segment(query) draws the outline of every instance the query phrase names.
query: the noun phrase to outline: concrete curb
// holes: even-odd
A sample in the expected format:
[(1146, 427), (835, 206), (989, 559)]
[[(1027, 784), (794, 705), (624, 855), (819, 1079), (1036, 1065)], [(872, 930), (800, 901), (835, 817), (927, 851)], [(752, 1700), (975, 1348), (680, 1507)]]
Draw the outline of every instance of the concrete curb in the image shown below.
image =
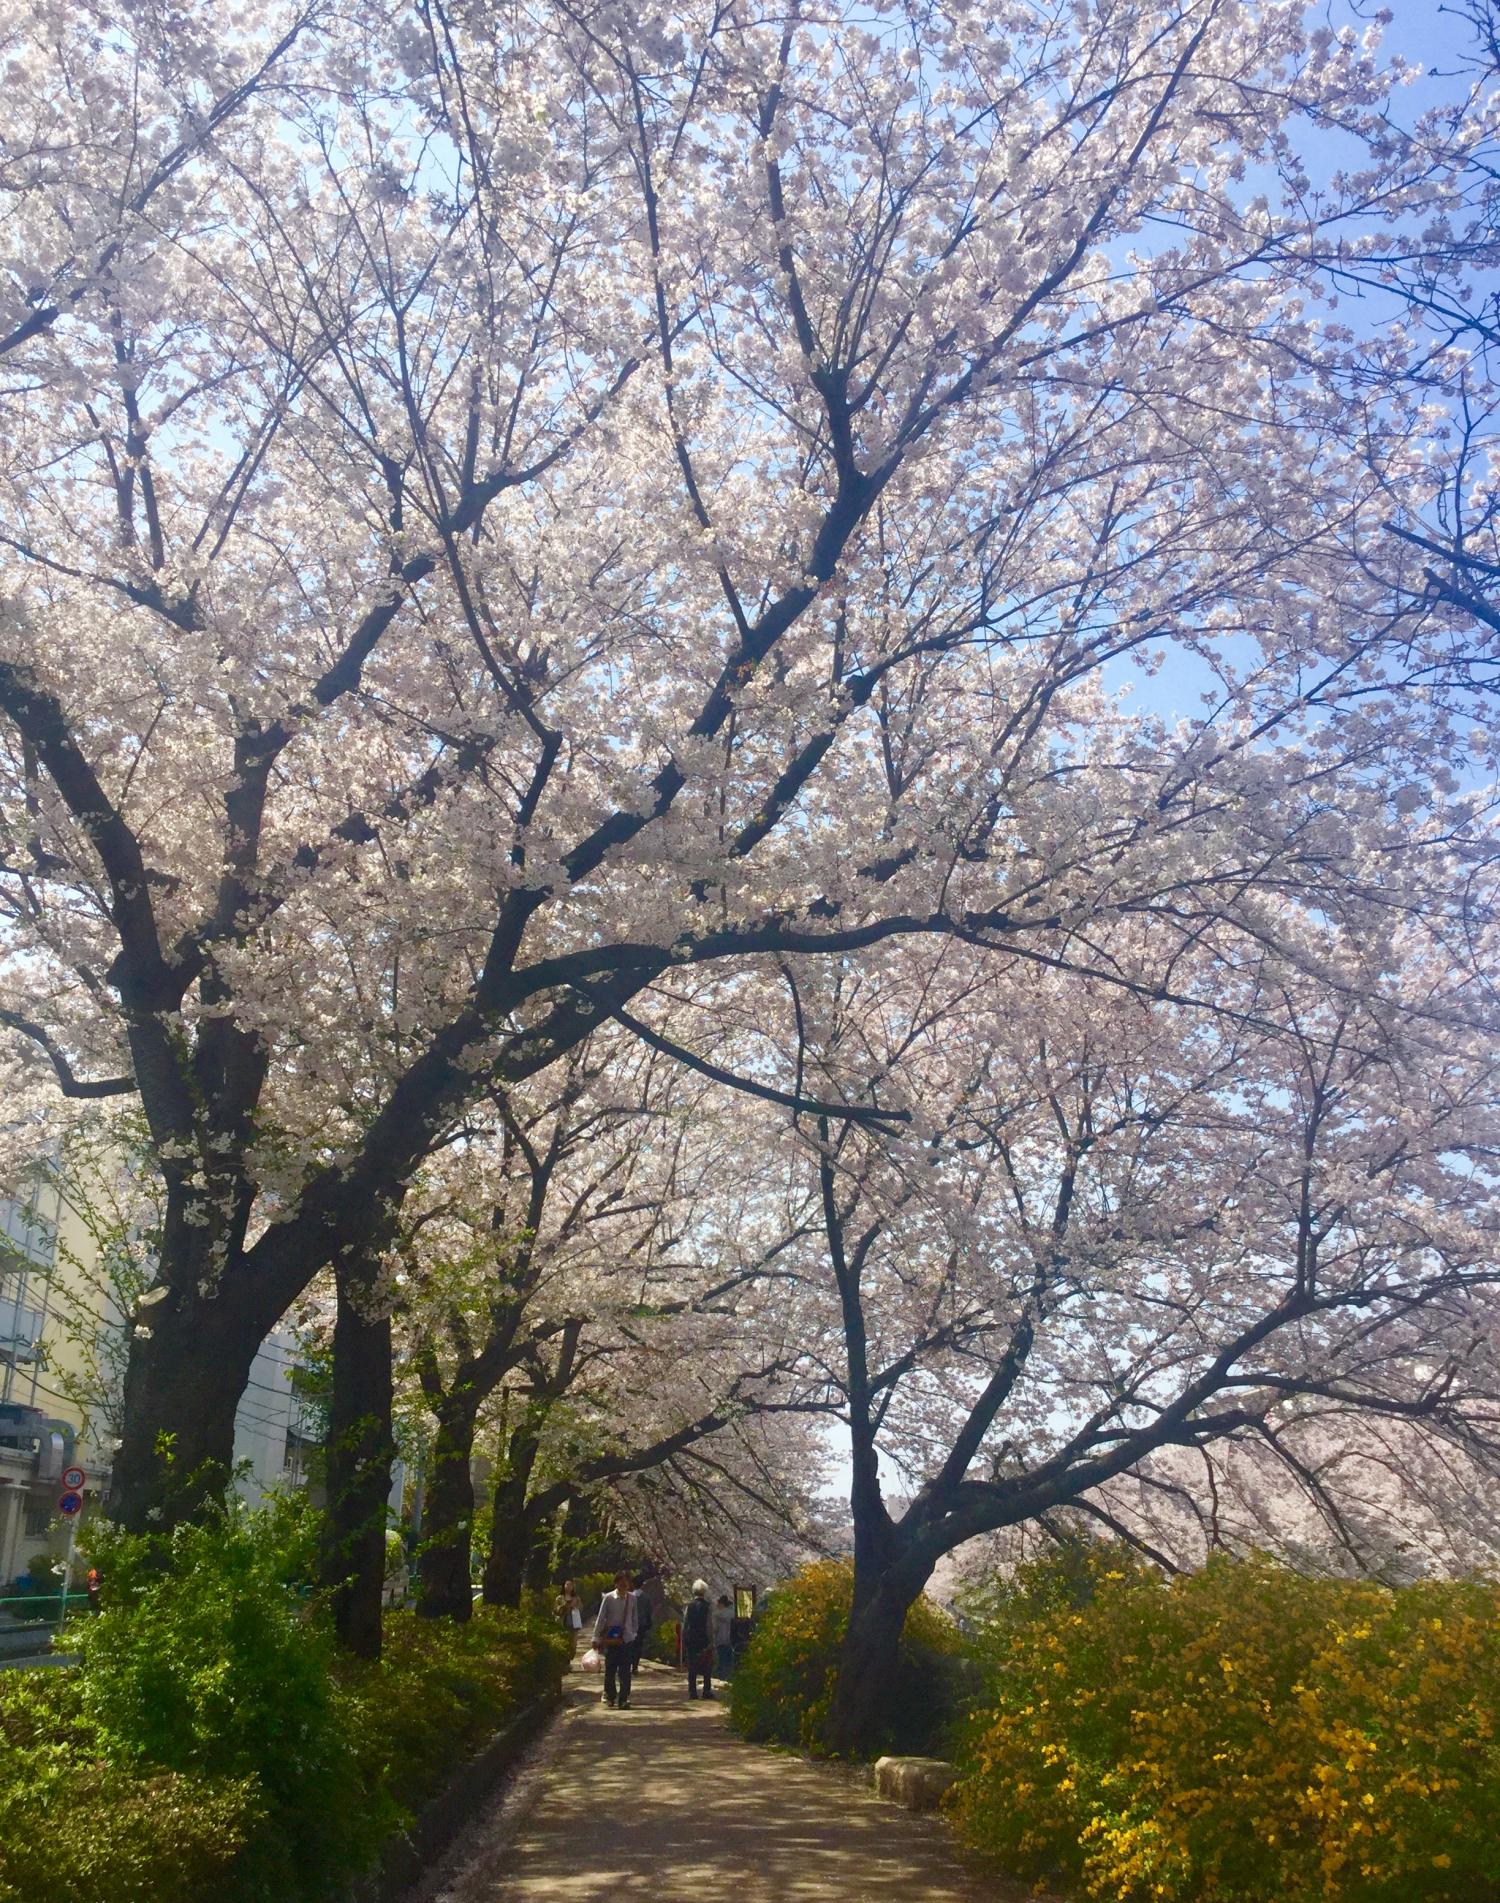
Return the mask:
[(410, 1827), (386, 1846), (378, 1869), (341, 1890), (329, 1903), (399, 1903), (432, 1863), (447, 1850), (502, 1777), (516, 1763), (536, 1735), (561, 1706), (561, 1693), (539, 1698), (527, 1706), (460, 1767), (446, 1787), (424, 1805)]

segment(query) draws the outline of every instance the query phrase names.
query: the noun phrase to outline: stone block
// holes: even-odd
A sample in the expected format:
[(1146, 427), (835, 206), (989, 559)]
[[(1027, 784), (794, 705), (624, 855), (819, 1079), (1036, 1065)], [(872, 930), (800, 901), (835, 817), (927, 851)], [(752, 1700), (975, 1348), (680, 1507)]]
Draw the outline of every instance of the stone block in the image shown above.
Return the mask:
[(946, 1761), (930, 1757), (888, 1756), (878, 1759), (875, 1767), (875, 1788), (878, 1795), (914, 1811), (930, 1811), (936, 1809), (942, 1797), (957, 1778), (956, 1766)]

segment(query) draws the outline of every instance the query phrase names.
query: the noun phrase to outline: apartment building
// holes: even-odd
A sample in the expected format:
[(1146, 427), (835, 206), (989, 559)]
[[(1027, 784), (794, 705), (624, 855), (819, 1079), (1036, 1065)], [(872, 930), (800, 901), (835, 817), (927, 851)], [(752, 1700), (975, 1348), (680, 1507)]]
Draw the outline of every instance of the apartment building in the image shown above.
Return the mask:
[[(67, 1523), (58, 1511), (64, 1471), (75, 1464), (87, 1473), (84, 1516), (97, 1509), (106, 1491), (119, 1406), (109, 1373), (121, 1366), (126, 1321), (96, 1269), (97, 1249), (87, 1225), (53, 1174), (42, 1170), (24, 1199), (0, 1199), (0, 1597), (42, 1550), (60, 1555), (67, 1545)], [(305, 1481), (307, 1454), (316, 1432), (292, 1376), (298, 1361), (296, 1337), (279, 1329), (261, 1344), (235, 1421), (236, 1488), (252, 1503), (274, 1488)]]
[(84, 1437), (81, 1411), (61, 1392), (47, 1363), (48, 1336), (58, 1334), (54, 1279), (62, 1204), (55, 1182), (40, 1177), (24, 1200), (0, 1200), (0, 1592), (23, 1570), (31, 1553), (53, 1545), (62, 1473), (80, 1459)]

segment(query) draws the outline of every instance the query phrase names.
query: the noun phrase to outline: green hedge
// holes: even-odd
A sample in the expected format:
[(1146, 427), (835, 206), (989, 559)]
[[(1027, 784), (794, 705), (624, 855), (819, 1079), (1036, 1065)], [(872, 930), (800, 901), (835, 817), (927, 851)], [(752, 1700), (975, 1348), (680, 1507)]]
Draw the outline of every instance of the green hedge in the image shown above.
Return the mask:
[[(827, 1754), (826, 1724), (853, 1595), (853, 1569), (844, 1562), (828, 1561), (811, 1564), (768, 1596), (730, 1685), (730, 1722), (746, 1738)], [(927, 1599), (919, 1599), (908, 1613), (897, 1657), (891, 1663), (885, 1701), (886, 1726), (876, 1750), (924, 1753), (939, 1748), (956, 1711), (962, 1674), (961, 1638), (950, 1620)]]
[(0, 1674), (0, 1903), (76, 1903), (80, 1895), (133, 1903), (324, 1903), (352, 1876), (374, 1865), (387, 1841), (516, 1708), (559, 1684), (569, 1651), (560, 1635), (519, 1615), (482, 1610), (464, 1627), (391, 1614), (384, 1659), (371, 1667), (338, 1652), (321, 1610), (300, 1585), (309, 1563), (309, 1521), (300, 1510), (280, 1505), (260, 1514), (227, 1512), (162, 1541), (111, 1541), (106, 1554), (106, 1610), (81, 1630), (78, 1669)]
[(16, 1670), (0, 1675), (0, 1898), (5, 1903), (72, 1903), (95, 1896), (117, 1903), (197, 1903), (220, 1888), (249, 1844), (265, 1827), (267, 1813), (253, 1779), (212, 1779), (108, 1760), (108, 1742), (83, 1710), (77, 1672)]
[(571, 1657), (571, 1643), (547, 1620), (538, 1620), (488, 1607), (477, 1607), (467, 1626), (423, 1620), (408, 1612), (387, 1615), (384, 1655), (379, 1666), (355, 1671), (360, 1691), (359, 1757), (366, 1777), (397, 1795), (409, 1812), (440, 1790), (464, 1756), (474, 1752), (512, 1713), (540, 1696), (556, 1694)]
[(1201, 1572), (1165, 1583), (1113, 1549), (1099, 1548), (1026, 1570), (975, 1609), (985, 1689), (961, 1745), (962, 1776), (949, 1801), (968, 1840), (1013, 1874), (1058, 1883), (1076, 1895), (1122, 1903), (1500, 1903), (1500, 1587), (1472, 1582), (1426, 1583), (1398, 1589), (1309, 1578), (1266, 1562), (1216, 1560)]
[(681, 1620), (681, 1610), (669, 1604), (659, 1619), (654, 1620), (643, 1650), (643, 1656), (674, 1668), (679, 1667), (679, 1631)]

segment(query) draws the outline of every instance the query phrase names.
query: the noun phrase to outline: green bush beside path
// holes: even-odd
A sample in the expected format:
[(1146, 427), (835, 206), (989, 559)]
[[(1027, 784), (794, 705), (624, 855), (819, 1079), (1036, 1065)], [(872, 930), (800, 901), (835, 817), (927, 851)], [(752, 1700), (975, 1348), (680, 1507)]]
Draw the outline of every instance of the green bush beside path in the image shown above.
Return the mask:
[(116, 1540), (102, 1556), (108, 1584), (105, 1612), (80, 1628), (77, 1669), (0, 1674), (0, 1903), (75, 1903), (81, 1895), (125, 1903), (321, 1903), (378, 1860), (387, 1841), (513, 1713), (559, 1684), (570, 1648), (548, 1624), (483, 1609), (465, 1627), (390, 1614), (384, 1658), (372, 1666), (338, 1652), (319, 1606), (299, 1585), (310, 1574), (309, 1521), (295, 1508), (279, 1506), (257, 1514), (227, 1512), (160, 1542)]

